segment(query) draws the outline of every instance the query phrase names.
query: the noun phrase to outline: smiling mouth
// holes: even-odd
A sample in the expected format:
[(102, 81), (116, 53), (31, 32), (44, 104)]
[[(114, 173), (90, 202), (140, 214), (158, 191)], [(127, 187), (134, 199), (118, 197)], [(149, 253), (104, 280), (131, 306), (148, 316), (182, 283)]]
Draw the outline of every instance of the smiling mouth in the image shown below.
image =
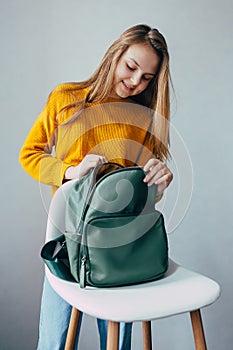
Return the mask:
[(134, 91), (132, 90), (134, 89), (129, 86), (122, 80), (122, 82), (125, 88), (130, 91)]

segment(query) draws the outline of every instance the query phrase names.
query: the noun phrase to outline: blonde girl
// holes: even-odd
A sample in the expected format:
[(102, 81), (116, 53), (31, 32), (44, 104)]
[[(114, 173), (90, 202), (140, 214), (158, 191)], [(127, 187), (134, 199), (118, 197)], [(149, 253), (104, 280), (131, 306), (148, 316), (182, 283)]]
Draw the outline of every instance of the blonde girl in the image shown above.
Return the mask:
[[(169, 154), (169, 126), (170, 106), (169, 89), (170, 85), (169, 56), (167, 45), (163, 36), (157, 29), (153, 29), (146, 25), (137, 25), (128, 29), (110, 46), (97, 69), (88, 80), (82, 82), (61, 84), (52, 91), (44, 108), (35, 122), (25, 141), (20, 153), (20, 162), (24, 169), (36, 180), (52, 186), (52, 193), (66, 181), (80, 178), (99, 163), (110, 161), (115, 161), (127, 167), (136, 163), (144, 168), (146, 174), (144, 181), (150, 186), (154, 183), (157, 187), (157, 202), (172, 180), (172, 174), (166, 164)], [(40, 328), (37, 350), (63, 350), (70, 316), (71, 307), (53, 291), (45, 278), (41, 307)], [(132, 323), (122, 323), (120, 330), (120, 350), (130, 350)], [(107, 322), (103, 320), (97, 320), (100, 338), (100, 350), (106, 350), (106, 336)], [(78, 333), (75, 346), (78, 347)]]

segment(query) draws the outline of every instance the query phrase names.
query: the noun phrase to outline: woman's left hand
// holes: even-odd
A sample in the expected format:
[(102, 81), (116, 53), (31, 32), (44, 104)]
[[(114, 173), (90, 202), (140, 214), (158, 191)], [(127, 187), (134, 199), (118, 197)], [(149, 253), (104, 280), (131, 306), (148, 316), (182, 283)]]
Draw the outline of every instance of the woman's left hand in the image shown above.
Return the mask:
[(154, 184), (157, 185), (157, 194), (160, 195), (162, 194), (164, 190), (168, 187), (171, 182), (173, 178), (173, 175), (169, 169), (164, 162), (163, 162), (158, 159), (153, 158), (148, 161), (144, 167), (144, 171), (147, 172), (146, 177), (145, 175), (144, 182), (145, 182), (150, 186)]

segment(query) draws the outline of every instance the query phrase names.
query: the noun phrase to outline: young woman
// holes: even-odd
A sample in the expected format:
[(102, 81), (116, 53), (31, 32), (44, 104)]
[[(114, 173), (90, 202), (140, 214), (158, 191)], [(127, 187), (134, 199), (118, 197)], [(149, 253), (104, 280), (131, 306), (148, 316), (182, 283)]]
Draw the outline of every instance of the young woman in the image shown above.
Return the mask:
[[(52, 91), (44, 108), (30, 131), (20, 152), (20, 162), (24, 169), (33, 177), (39, 181), (52, 186), (52, 193), (65, 181), (72, 179), (79, 179), (99, 163), (110, 161), (118, 162), (127, 167), (136, 163), (144, 168), (146, 175), (144, 180), (148, 185), (157, 184), (158, 201), (172, 180), (172, 174), (165, 163), (169, 155), (169, 115), (170, 111), (169, 92), (170, 75), (169, 70), (169, 55), (165, 39), (157, 29), (153, 29), (146, 25), (137, 25), (127, 30), (110, 46), (97, 69), (89, 79), (82, 82), (61, 84)], [(63, 350), (71, 310), (70, 306), (54, 292), (45, 278), (41, 307), (40, 330), (38, 350)], [(130, 350), (132, 324), (126, 324), (122, 323), (120, 331), (120, 350)], [(106, 349), (106, 335), (107, 323), (103, 320), (98, 320), (101, 350)]]

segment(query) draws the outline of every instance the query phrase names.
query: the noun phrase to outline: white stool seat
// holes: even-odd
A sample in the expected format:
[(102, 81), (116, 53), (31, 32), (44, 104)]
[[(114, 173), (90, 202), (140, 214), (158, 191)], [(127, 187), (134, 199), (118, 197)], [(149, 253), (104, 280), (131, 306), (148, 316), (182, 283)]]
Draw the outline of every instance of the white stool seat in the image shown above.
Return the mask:
[(46, 272), (48, 279), (54, 290), (74, 307), (94, 317), (116, 321), (123, 321), (127, 322), (134, 321), (151, 320), (195, 310), (199, 309), (212, 303), (217, 299), (220, 294), (220, 287), (216, 282), (200, 274), (193, 272), (182, 267), (170, 260), (170, 267), (164, 278), (153, 282), (117, 288), (98, 288), (88, 287), (81, 289), (77, 283), (73, 283), (61, 280), (53, 275), (47, 270)]

